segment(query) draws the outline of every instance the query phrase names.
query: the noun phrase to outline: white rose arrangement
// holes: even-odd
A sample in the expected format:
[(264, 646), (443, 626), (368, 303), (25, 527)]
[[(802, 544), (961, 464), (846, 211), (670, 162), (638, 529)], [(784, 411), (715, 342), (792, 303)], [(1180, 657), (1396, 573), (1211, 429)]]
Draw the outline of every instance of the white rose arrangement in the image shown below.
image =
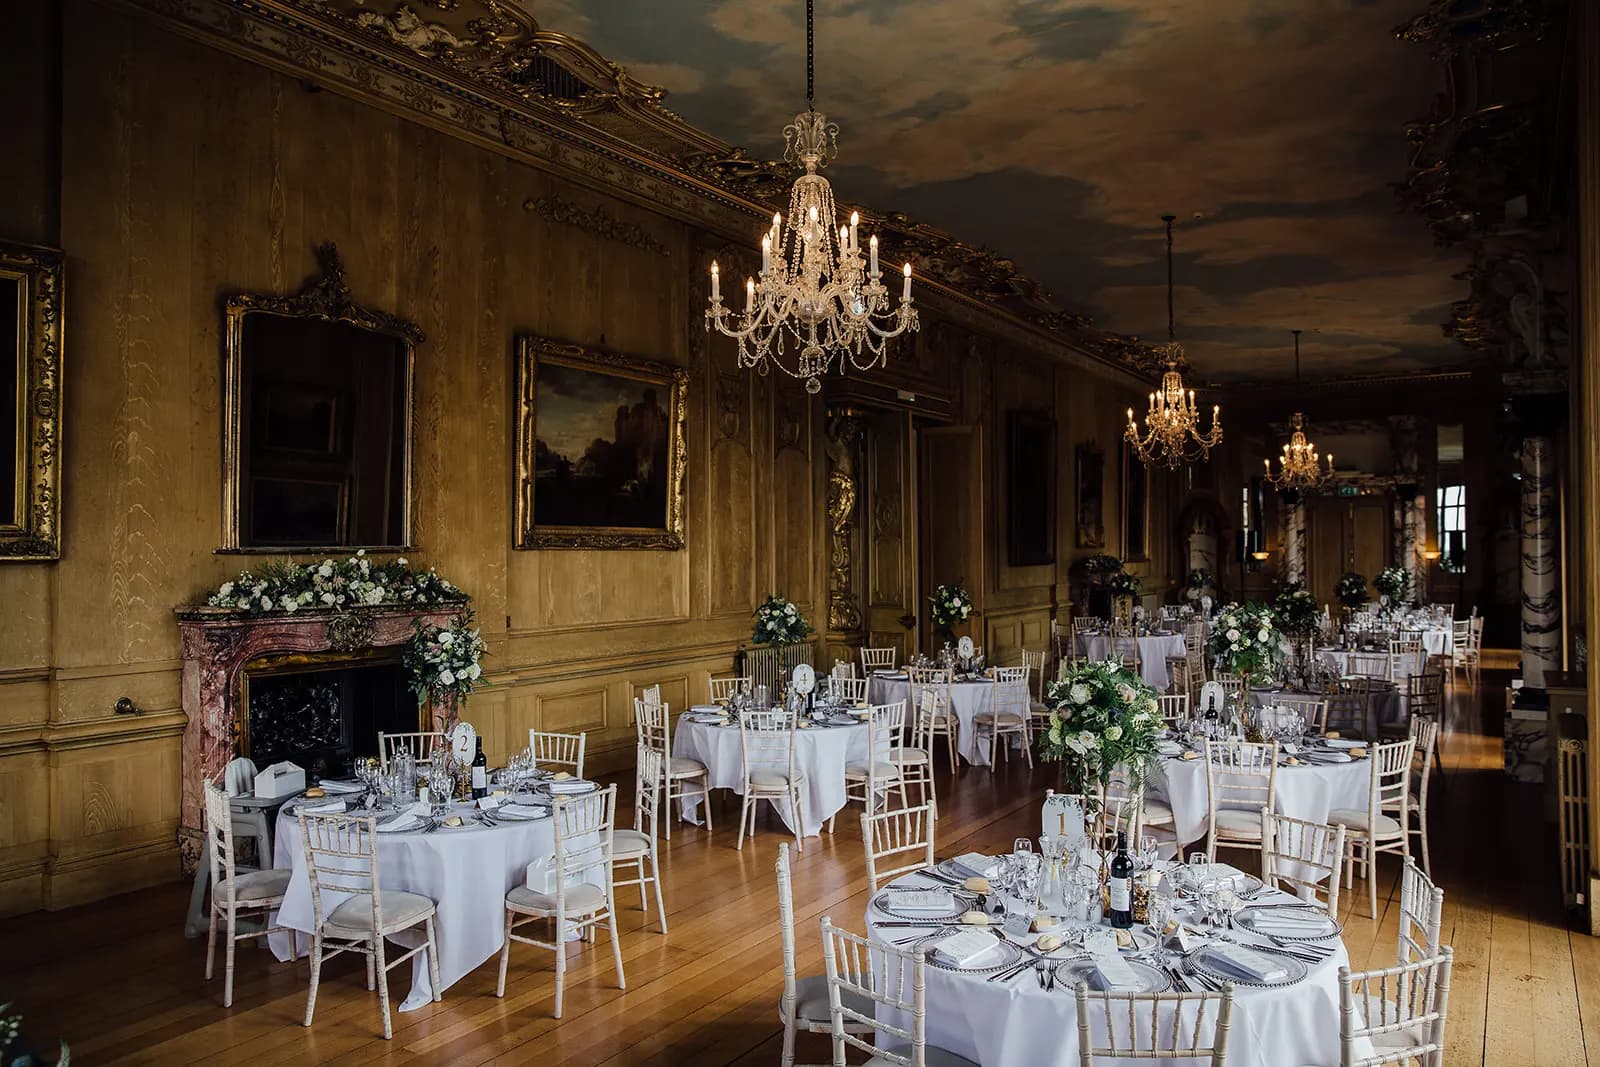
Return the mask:
[(271, 613), (291, 614), (302, 610), (391, 605), (428, 606), (466, 603), (468, 595), (432, 570), (413, 569), (404, 556), (387, 563), (373, 562), (364, 549), (341, 561), (326, 559), (312, 564), (289, 560), (270, 560), (255, 573), (246, 569), (208, 595), (206, 605), (259, 615)]
[(481, 660), (486, 653), (486, 646), (478, 629), (472, 626), (472, 614), (464, 610), (443, 627), (428, 625), (419, 620), (414, 623), (414, 632), (403, 649), (402, 661), (410, 676), (409, 685), (422, 704), (431, 696), (453, 709), (479, 686), (488, 684), (483, 678)]
[(969, 619), (974, 609), (971, 594), (959, 584), (941, 584), (936, 587), (930, 599), (932, 605), (930, 617), (934, 629), (948, 641), (952, 636), (955, 626)]
[(814, 631), (794, 604), (776, 595), (772, 595), (753, 613), (756, 621), (752, 637), (754, 644), (782, 644), (800, 641)]
[(1158, 735), (1163, 725), (1153, 690), (1136, 674), (1126, 670), (1115, 660), (1076, 667), (1065, 665), (1059, 678), (1047, 686), (1046, 703), (1051, 709), (1049, 728), (1040, 735), (1037, 748), (1042, 759), (1062, 761), (1068, 790), (1079, 793), (1108, 782), (1114, 768), (1124, 768), (1134, 786), (1141, 788), (1158, 758)]
[(1265, 604), (1250, 602), (1245, 604), (1229, 603), (1217, 616), (1208, 645), (1211, 655), (1228, 673), (1260, 676), (1271, 675), (1282, 663), (1289, 653), (1289, 640), (1279, 629), (1273, 609)]

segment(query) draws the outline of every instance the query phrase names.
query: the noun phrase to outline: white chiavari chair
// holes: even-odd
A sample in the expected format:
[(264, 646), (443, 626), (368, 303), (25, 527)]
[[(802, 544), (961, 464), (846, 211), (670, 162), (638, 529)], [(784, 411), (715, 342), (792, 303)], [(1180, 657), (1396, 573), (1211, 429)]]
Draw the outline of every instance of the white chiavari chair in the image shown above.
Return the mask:
[(857, 675), (857, 670), (854, 662), (839, 660), (835, 660), (830, 672), (830, 677), (837, 679), (855, 679)]
[(1421, 635), (1414, 633), (1401, 633), (1389, 641), (1388, 647), (1391, 658), (1395, 665), (1394, 672), (1396, 680), (1421, 672), (1425, 664), (1426, 656)]
[[(615, 913), (615, 897), (612, 879), (614, 819), (617, 788), (614, 784), (591, 794), (555, 797), (552, 806), (555, 840), (553, 892), (540, 892), (521, 884), (507, 892), (504, 939), (500, 960), (496, 997), (504, 997), (512, 941), (554, 951), (556, 958), (554, 1018), (562, 1017), (568, 934), (574, 932), (590, 938), (603, 923), (609, 930), (619, 990), (626, 987)], [(554, 920), (552, 941), (547, 942), (516, 932), (518, 928), (545, 918)]]
[(1257, 743), (1234, 739), (1208, 740), (1205, 747), (1208, 803), (1208, 859), (1215, 863), (1218, 844), (1255, 850), (1262, 847), (1260, 808), (1274, 809), (1277, 763), (1275, 742)]
[(1444, 890), (1436, 886), (1410, 859), (1403, 864), (1402, 872), (1397, 962), (1401, 964), (1411, 963), (1436, 955), (1440, 949)]
[(862, 647), (860, 651), (860, 658), (864, 676), (870, 677), (874, 670), (893, 670), (896, 665), (896, 651), (893, 647), (883, 648), (874, 648)]
[(933, 866), (936, 815), (928, 805), (912, 808), (903, 808), (862, 814), (860, 818), (870, 891), (875, 893), (881, 884), (890, 882), (903, 874)]
[(1328, 702), (1324, 696), (1307, 696), (1280, 694), (1275, 694), (1267, 698), (1270, 706), (1282, 709), (1287, 712), (1299, 714), (1306, 724), (1308, 730), (1320, 733), (1326, 728)]
[[(392, 1039), (387, 971), (425, 951), (435, 1001), (442, 999), (435, 931), (435, 901), (418, 894), (381, 888), (374, 818), (309, 814), (302, 809), (297, 812), (312, 902), (313, 924), (309, 990), (303, 1025), (312, 1025), (323, 959), (345, 952), (359, 953), (366, 958), (368, 990), (377, 987), (385, 1041)], [(392, 960), (387, 957), (385, 946), (387, 937), (420, 925), (425, 927), (425, 941)], [(324, 900), (324, 892), (342, 901)]]
[[(613, 833), (612, 864), (612, 889), (635, 885), (639, 887), (641, 910), (646, 920), (649, 913), (648, 887), (653, 887), (662, 935), (667, 935), (667, 922), (661, 891), (661, 878), (658, 849), (658, 831), (663, 777), (663, 762), (661, 754), (652, 748), (640, 746), (637, 751), (639, 775), (632, 829), (616, 829)], [(616, 877), (620, 866), (625, 877), (620, 880)]]
[(864, 678), (831, 676), (828, 681), (829, 692), (833, 699), (854, 706), (865, 704), (868, 699), (869, 680)]
[(1112, 638), (1111, 658), (1119, 662), (1122, 667), (1137, 676), (1143, 677), (1143, 654), (1140, 642), (1136, 634)]
[(529, 751), (537, 766), (543, 769), (567, 770), (575, 778), (582, 778), (586, 745), (586, 733), (575, 734), (547, 732), (529, 729)]
[(1410, 779), (1414, 742), (1408, 738), (1402, 741), (1373, 745), (1370, 750), (1368, 802), (1365, 809), (1334, 809), (1329, 816), (1330, 822), (1346, 826), (1346, 888), (1352, 888), (1356, 857), (1360, 855), (1363, 876), (1368, 882), (1370, 915), (1376, 918), (1376, 855), (1381, 852), (1396, 853), (1409, 860)]
[(909, 707), (915, 709), (919, 718), (912, 720), (920, 726), (920, 718), (926, 705), (925, 695), (931, 693), (936, 700), (929, 732), (930, 747), (932, 737), (943, 736), (946, 740), (949, 765), (953, 773), (957, 768), (957, 743), (959, 724), (953, 710), (950, 671), (938, 668), (908, 666), (909, 692)]
[(1218, 683), (1222, 690), (1226, 702), (1235, 702), (1241, 699), (1243, 688), (1243, 680), (1241, 676), (1218, 672), (1213, 675), (1212, 680)]
[(1352, 972), (1348, 966), (1339, 968), (1342, 1064), (1366, 1067), (1389, 1063), (1440, 1067), (1444, 1064), (1445, 1034), (1453, 953), (1449, 946), (1443, 946), (1436, 955), (1409, 964), (1363, 972)]
[(1156, 698), (1160, 716), (1169, 727), (1174, 727), (1191, 717), (1191, 696), (1187, 693), (1159, 695)]
[[(865, 760), (847, 764), (845, 769), (846, 805), (859, 800), (868, 813), (876, 810), (881, 800), (887, 806), (889, 789), (901, 786), (901, 770), (893, 760), (893, 751), (905, 727), (905, 701), (871, 706), (866, 722), (868, 733), (868, 754)], [(836, 812), (828, 820), (828, 832), (833, 834)], [(902, 802), (906, 796), (902, 787)]]
[(1072, 636), (1070, 621), (1064, 625), (1060, 619), (1051, 619), (1051, 652), (1058, 670), (1061, 664), (1076, 659), (1076, 653), (1072, 645)]
[[(635, 712), (639, 725), (640, 745), (660, 754), (662, 773), (660, 802), (670, 809), (674, 802), (687, 797), (700, 796), (707, 833), (713, 830), (708, 769), (700, 762), (691, 758), (670, 756), (670, 708), (662, 704), (649, 704), (636, 699)], [(672, 819), (670, 813), (660, 823), (666, 840), (671, 840)]]
[(1394, 677), (1394, 659), (1389, 653), (1352, 651), (1346, 656), (1346, 676), (1388, 681), (1392, 682)]
[(736, 693), (748, 693), (752, 691), (752, 678), (748, 676), (734, 676), (730, 677), (712, 677), (708, 681), (710, 703), (725, 706)]
[(1262, 808), (1259, 813), (1262, 825), (1262, 881), (1273, 888), (1283, 888), (1286, 883), (1289, 891), (1302, 898), (1322, 905), (1330, 916), (1337, 917), (1341, 868), (1345, 845), (1345, 826), (1296, 819)]
[(1465, 664), (1469, 683), (1475, 687), (1478, 684), (1481, 658), (1484, 618), (1476, 613), (1475, 607), (1474, 614), (1471, 620), (1471, 640)]
[[(1122, 993), (1108, 991), (1091, 993), (1084, 981), (1075, 986), (1080, 1067), (1092, 1067), (1135, 1060), (1174, 1061), (1220, 1067), (1225, 1063), (1233, 1002), (1233, 984), (1225, 984), (1220, 992)], [(1096, 1044), (1097, 1023), (1104, 1027), (1106, 1044)]]
[(959, 722), (950, 705), (950, 693), (948, 687), (924, 689), (914, 717), (914, 729), (922, 731), (925, 737), (913, 741), (916, 747), (924, 747), (932, 754), (934, 740), (940, 737), (944, 738), (950, 770), (953, 775), (957, 768), (957, 757)]
[[(1077, 802), (1079, 809), (1083, 814), (1083, 828), (1085, 834), (1091, 842), (1099, 843), (1105, 842), (1110, 835), (1109, 830), (1111, 820), (1106, 808), (1105, 797), (1100, 793), (1058, 793), (1047, 788), (1046, 792), (1047, 800), (1053, 796), (1060, 796)], [(1054, 833), (1064, 833), (1065, 827), (1053, 828)]]
[[(970, 1060), (926, 1045), (925, 949), (906, 949), (892, 944), (874, 943), (834, 926), (826, 915), (821, 921), (829, 996), (835, 1065), (844, 1064), (847, 1046), (871, 1054), (866, 1067), (977, 1067)], [(860, 1032), (861, 1026), (872, 1026), (878, 1043), (869, 1043), (870, 1034)], [(901, 1017), (909, 1019), (909, 1027), (888, 1020)], [(866, 1002), (866, 1012), (854, 1006)]]
[(796, 720), (782, 709), (744, 711), (739, 718), (744, 777), (740, 827), (736, 848), (741, 849), (747, 826), (754, 837), (756, 809), (760, 801), (766, 800), (776, 808), (781, 803), (788, 804), (798, 851), (803, 851), (804, 773), (797, 768), (795, 758)]
[(1363, 737), (1367, 731), (1368, 705), (1369, 694), (1365, 684), (1328, 693), (1324, 698), (1324, 730), (1338, 730), (1345, 737)]
[(1031, 715), (1028, 682), (1028, 667), (996, 667), (993, 672), (991, 698), (988, 710), (979, 713), (973, 717), (974, 728), (980, 737), (987, 731), (990, 768), (995, 765), (997, 747), (1009, 758), (1009, 746), (1000, 744), (1000, 737), (1015, 735), (1020, 738), (1022, 750), (1027, 763), (1032, 767), (1030, 724)]
[(910, 806), (909, 791), (914, 786), (918, 791), (918, 803), (925, 804), (937, 811), (933, 771), (933, 721), (937, 714), (937, 695), (931, 691), (923, 693), (926, 707), (913, 705), (910, 711), (909, 744), (895, 744), (890, 751), (889, 759), (898, 772), (902, 806)]
[(1030, 739), (1035, 730), (1041, 728), (1048, 729), (1050, 710), (1045, 703), (1046, 668), (1047, 654), (1044, 650), (1034, 652), (1024, 649), (1020, 653), (1021, 665), (1029, 670)]
[(1182, 656), (1167, 656), (1165, 662), (1168, 675), (1167, 694), (1189, 695), (1199, 688), (1191, 684), (1190, 677), (1190, 662), (1187, 654)]
[[(1113, 769), (1109, 780), (1101, 791), (1104, 810), (1113, 817), (1113, 831), (1119, 824), (1127, 829), (1130, 843), (1137, 843), (1146, 828), (1175, 831), (1175, 817), (1171, 806), (1165, 801), (1151, 794), (1148, 782), (1138, 783), (1132, 782), (1125, 766), (1119, 766)], [(1110, 839), (1114, 844), (1114, 831)]]
[(1412, 782), (1409, 812), (1415, 821), (1407, 824), (1408, 833), (1418, 839), (1423, 869), (1431, 879), (1431, 869), (1428, 836), (1428, 797), (1433, 762), (1437, 755), (1439, 723), (1435, 718), (1411, 718), (1409, 729), (1413, 743)]
[(448, 747), (449, 741), (444, 732), (402, 732), (398, 733), (378, 732), (381, 767), (386, 771), (390, 770), (391, 761), (402, 752), (409, 753), (417, 762), (426, 762), (435, 747)]
[[(288, 869), (239, 870), (237, 866), (231, 800), (223, 789), (208, 781), (203, 784), (205, 830), (211, 887), (205, 977), (208, 982), (213, 977), (219, 922), (223, 928), (225, 965), (223, 1003), (227, 1008), (232, 1004), (236, 942), (263, 936), (284, 929), (269, 925), (272, 912), (280, 907), (292, 872)], [(247, 922), (241, 930), (239, 921), (242, 917)]]
[(663, 703), (659, 684), (653, 684), (642, 688), (639, 695), (636, 699), (640, 699), (647, 703), (659, 706)]
[[(795, 1067), (795, 1036), (798, 1029), (812, 1034), (831, 1033), (832, 1024), (826, 975), (820, 974), (797, 978), (793, 898), (789, 845), (780, 842), (777, 868), (781, 940), (784, 968), (784, 990), (780, 1000), (780, 1020), (784, 1027), (781, 1067)], [(855, 1011), (871, 1018), (872, 1002), (851, 996), (848, 1001)], [(851, 1024), (855, 1033), (868, 1034), (875, 1028), (870, 1024)]]

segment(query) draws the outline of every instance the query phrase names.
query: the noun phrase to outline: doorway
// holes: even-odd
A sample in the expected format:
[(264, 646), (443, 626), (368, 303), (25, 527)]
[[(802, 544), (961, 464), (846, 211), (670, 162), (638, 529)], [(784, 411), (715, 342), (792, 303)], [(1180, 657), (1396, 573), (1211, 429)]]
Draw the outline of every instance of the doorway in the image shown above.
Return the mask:
[[(920, 646), (931, 654), (936, 651), (928, 599), (937, 584), (963, 584), (980, 609), (985, 582), (983, 541), (984, 531), (984, 491), (981, 428), (977, 426), (923, 426), (918, 431), (920, 504), (918, 525), (920, 545), (919, 564), (921, 591), (918, 610)], [(987, 645), (982, 616), (975, 616), (963, 632), (971, 633), (976, 644)]]
[(1339, 577), (1348, 571), (1360, 574), (1369, 581), (1392, 559), (1392, 501), (1388, 495), (1349, 497), (1314, 497), (1307, 501), (1306, 512), (1309, 591), (1322, 603), (1334, 603), (1333, 589)]

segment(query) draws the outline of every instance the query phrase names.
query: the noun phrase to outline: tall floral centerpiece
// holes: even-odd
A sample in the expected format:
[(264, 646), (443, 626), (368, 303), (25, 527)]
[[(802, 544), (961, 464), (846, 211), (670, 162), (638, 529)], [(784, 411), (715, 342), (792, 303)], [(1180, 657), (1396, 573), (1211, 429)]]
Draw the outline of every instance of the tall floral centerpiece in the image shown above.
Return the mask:
[(1227, 672), (1242, 677), (1241, 700), (1246, 700), (1252, 678), (1271, 677), (1284, 661), (1289, 651), (1288, 641), (1280, 630), (1273, 608), (1261, 603), (1248, 602), (1226, 604), (1213, 623), (1208, 648), (1218, 665)]
[(1321, 621), (1321, 614), (1314, 596), (1299, 582), (1285, 582), (1279, 589), (1275, 597), (1273, 607), (1277, 620), (1283, 630), (1293, 637), (1306, 637), (1315, 632)]
[(1113, 771), (1119, 768), (1128, 776), (1131, 791), (1141, 791), (1159, 756), (1157, 747), (1162, 723), (1153, 689), (1136, 673), (1125, 669), (1116, 660), (1073, 666), (1065, 663), (1058, 679), (1047, 686), (1046, 702), (1050, 710), (1049, 727), (1039, 736), (1038, 751), (1041, 759), (1061, 762), (1064, 787), (1068, 792), (1081, 793), (1109, 784)]
[(936, 587), (931, 597), (931, 621), (940, 646), (952, 642), (955, 637), (955, 628), (969, 619), (974, 608), (970, 593), (961, 584), (942, 584)]
[(784, 598), (773, 594), (753, 613), (756, 620), (752, 638), (754, 644), (787, 644), (801, 641), (814, 631), (794, 604)]
[(1215, 598), (1215, 580), (1211, 571), (1207, 568), (1193, 568), (1188, 574), (1185, 598), (1198, 608), (1202, 598), (1209, 596)]
[(418, 698), (419, 706), (430, 707), (431, 729), (437, 732), (449, 732), (458, 722), (462, 703), (479, 686), (488, 684), (483, 678), (481, 660), (486, 653), (486, 646), (478, 629), (472, 626), (472, 612), (464, 610), (443, 627), (426, 624), (419, 620), (414, 623), (414, 632), (403, 649), (402, 662), (410, 677), (409, 685)]
[(1126, 620), (1132, 617), (1132, 603), (1141, 593), (1141, 582), (1138, 576), (1123, 570), (1112, 575), (1108, 584), (1108, 588), (1113, 598), (1115, 615), (1120, 619)]
[(1380, 594), (1386, 607), (1399, 607), (1409, 600), (1411, 588), (1411, 574), (1399, 566), (1386, 566), (1373, 578), (1373, 586)]
[(1334, 595), (1345, 609), (1356, 609), (1369, 600), (1365, 578), (1357, 572), (1347, 572), (1340, 577), (1334, 586)]

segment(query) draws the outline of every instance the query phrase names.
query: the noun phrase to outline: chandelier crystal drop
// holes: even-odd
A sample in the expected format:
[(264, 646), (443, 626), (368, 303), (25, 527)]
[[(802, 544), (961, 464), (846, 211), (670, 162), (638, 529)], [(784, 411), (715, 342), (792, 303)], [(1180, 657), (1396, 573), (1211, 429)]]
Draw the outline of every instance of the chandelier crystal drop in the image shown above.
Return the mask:
[(761, 238), (762, 264), (759, 277), (746, 279), (744, 311), (736, 313), (722, 303), (719, 264), (711, 263), (711, 293), (705, 320), (708, 331), (712, 328), (737, 341), (739, 366), (767, 374), (772, 366), (804, 383), (811, 394), (821, 391), (821, 378), (836, 366), (841, 373), (886, 365), (887, 340), (919, 327), (911, 295), (911, 264), (904, 264), (899, 302), (891, 306), (888, 287), (882, 283), (877, 236), (871, 236), (864, 256), (858, 238), (859, 214), (852, 211), (847, 225), (840, 224), (830, 183), (818, 172), (837, 155), (837, 126), (812, 107), (814, 92), (813, 2), (807, 0), (807, 106), (784, 130), (786, 160), (804, 169), (791, 188), (787, 219), (775, 212), (769, 231)]
[[(1264, 459), (1266, 482), (1281, 490), (1306, 490), (1316, 488), (1335, 476), (1332, 453), (1326, 455), (1326, 469), (1321, 466), (1317, 449), (1306, 437), (1304, 430), (1305, 420), (1302, 412), (1297, 411), (1292, 416), (1290, 441), (1282, 446), (1278, 473), (1274, 476), (1271, 459)], [(1299, 392), (1300, 376), (1299, 343), (1301, 330), (1293, 330), (1295, 351), (1295, 373), (1296, 391)]]
[(1163, 465), (1172, 470), (1183, 464), (1208, 458), (1210, 450), (1222, 441), (1219, 405), (1214, 405), (1210, 429), (1202, 433), (1194, 390), (1185, 388), (1180, 369), (1186, 360), (1183, 348), (1175, 339), (1173, 304), (1173, 214), (1161, 216), (1166, 226), (1167, 270), (1168, 343), (1158, 349), (1166, 366), (1159, 390), (1150, 394), (1145, 422), (1146, 430), (1141, 432), (1131, 407), (1127, 409), (1127, 424), (1124, 437), (1140, 460), (1148, 466)]

